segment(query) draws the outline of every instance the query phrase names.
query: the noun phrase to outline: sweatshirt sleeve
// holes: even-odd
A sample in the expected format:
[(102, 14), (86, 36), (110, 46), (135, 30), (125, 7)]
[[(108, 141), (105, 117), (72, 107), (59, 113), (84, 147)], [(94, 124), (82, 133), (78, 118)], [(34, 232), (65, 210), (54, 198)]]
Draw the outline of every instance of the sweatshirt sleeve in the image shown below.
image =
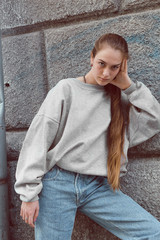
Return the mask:
[(19, 194), (22, 201), (29, 202), (38, 200), (38, 195), (41, 191), (42, 187), (42, 183), (41, 179), (48, 169), (46, 167), (47, 163), (46, 156), (49, 149), (54, 140), (57, 133), (61, 116), (62, 107), (63, 103), (63, 97), (61, 91), (59, 91), (59, 87), (55, 87), (49, 92), (40, 109), (34, 118), (25, 137), (18, 161), (16, 172), (16, 176), (15, 191)]
[(132, 83), (130, 87), (125, 90), (121, 90), (127, 97), (130, 104), (129, 117), (128, 138), (129, 136), (129, 147), (132, 147), (137, 145), (145, 141), (153, 136), (159, 132), (160, 132), (160, 105), (153, 95), (151, 93), (149, 89), (141, 82), (135, 82), (137, 83)]

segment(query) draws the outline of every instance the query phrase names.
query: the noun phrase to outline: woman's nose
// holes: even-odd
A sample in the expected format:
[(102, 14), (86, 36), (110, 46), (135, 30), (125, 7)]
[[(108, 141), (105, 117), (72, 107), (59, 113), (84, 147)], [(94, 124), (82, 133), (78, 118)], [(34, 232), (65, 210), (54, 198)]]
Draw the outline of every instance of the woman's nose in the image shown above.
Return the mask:
[(103, 71), (103, 75), (104, 77), (108, 77), (110, 74), (110, 72), (109, 68), (105, 68)]

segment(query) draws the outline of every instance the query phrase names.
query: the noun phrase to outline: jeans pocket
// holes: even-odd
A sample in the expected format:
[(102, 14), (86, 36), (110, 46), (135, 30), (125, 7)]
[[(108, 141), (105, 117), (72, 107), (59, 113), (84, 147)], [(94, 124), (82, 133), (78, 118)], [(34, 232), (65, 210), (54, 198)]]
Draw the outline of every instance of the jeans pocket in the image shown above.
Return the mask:
[(51, 168), (51, 170), (50, 170), (44, 175), (43, 180), (43, 181), (56, 180), (56, 179), (58, 175), (60, 170), (59, 169), (57, 166), (53, 166), (55, 167)]

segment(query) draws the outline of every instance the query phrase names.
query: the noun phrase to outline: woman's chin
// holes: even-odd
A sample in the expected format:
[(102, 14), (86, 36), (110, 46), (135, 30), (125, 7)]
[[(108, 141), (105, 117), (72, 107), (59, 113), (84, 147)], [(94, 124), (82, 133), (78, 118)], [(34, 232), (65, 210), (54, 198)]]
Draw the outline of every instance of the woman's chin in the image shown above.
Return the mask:
[(107, 80), (99, 80), (97, 81), (98, 85), (103, 86), (105, 86), (111, 82)]

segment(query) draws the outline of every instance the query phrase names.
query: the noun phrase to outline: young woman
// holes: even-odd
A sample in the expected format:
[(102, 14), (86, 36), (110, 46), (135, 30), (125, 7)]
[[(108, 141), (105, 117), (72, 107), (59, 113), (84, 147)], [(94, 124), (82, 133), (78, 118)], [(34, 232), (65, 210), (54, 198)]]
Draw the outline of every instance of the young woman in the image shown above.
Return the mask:
[(138, 81), (134, 83), (129, 77), (127, 71), (128, 49), (126, 41), (120, 36), (116, 34), (105, 34), (97, 40), (91, 54), (91, 69), (85, 76), (61, 80), (48, 94), (32, 123), (26, 136), (20, 155), (17, 167), (15, 189), (22, 201), (21, 214), (24, 221), (33, 227), (35, 222), (35, 240), (70, 240), (77, 209), (123, 240), (160, 240), (160, 222), (147, 212), (129, 197), (122, 193), (120, 189), (119, 178), (126, 173), (127, 155), (128, 148), (136, 145), (148, 139), (160, 131), (160, 105), (145, 85)]

